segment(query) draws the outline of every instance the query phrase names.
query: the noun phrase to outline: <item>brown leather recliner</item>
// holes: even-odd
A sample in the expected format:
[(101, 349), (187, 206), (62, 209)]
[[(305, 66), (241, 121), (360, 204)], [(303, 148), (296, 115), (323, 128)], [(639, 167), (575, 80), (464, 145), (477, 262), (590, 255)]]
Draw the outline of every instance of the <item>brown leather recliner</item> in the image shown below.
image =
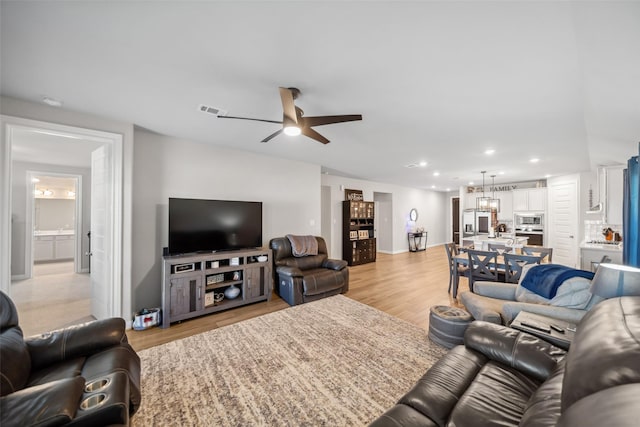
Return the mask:
[(54, 331), (25, 339), (19, 325), (16, 307), (7, 295), (0, 291), (0, 423), (3, 427), (16, 426), (58, 426), (62, 425), (77, 426), (128, 425), (130, 418), (137, 410), (141, 402), (140, 383), (140, 359), (128, 343), (125, 331), (125, 321), (120, 318), (99, 320)]
[(318, 245), (318, 255), (294, 256), (290, 240), (286, 237), (280, 237), (270, 240), (270, 247), (273, 251), (274, 266), (273, 270), (274, 280), (274, 287), (279, 296), (292, 306), (316, 300), (348, 291), (349, 273), (347, 262), (343, 260), (329, 259), (325, 240), (321, 237), (315, 237)]

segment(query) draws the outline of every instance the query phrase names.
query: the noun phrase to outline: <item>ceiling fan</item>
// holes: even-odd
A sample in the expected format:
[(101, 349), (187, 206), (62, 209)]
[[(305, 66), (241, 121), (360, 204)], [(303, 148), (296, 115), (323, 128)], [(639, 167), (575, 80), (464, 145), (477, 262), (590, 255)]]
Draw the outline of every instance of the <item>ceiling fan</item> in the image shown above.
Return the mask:
[(220, 115), (219, 118), (237, 119), (258, 121), (272, 123), (282, 124), (282, 128), (260, 141), (265, 143), (284, 132), (285, 134), (294, 136), (301, 134), (327, 145), (330, 141), (311, 127), (330, 124), (362, 120), (362, 115), (342, 115), (303, 117), (304, 113), (299, 107), (295, 106), (294, 101), (301, 93), (299, 89), (295, 88), (286, 88), (280, 87), (279, 90), (283, 108), (283, 117), (282, 121), (269, 120), (244, 117), (224, 116)]

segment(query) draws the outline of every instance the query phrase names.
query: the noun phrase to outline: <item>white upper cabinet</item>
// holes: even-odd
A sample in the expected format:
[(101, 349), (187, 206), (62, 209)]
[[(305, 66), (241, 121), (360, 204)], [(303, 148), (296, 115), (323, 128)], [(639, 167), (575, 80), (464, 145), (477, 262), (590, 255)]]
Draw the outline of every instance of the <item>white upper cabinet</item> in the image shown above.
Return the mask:
[(513, 221), (513, 192), (511, 191), (502, 192), (496, 193), (496, 198), (500, 198), (500, 212), (498, 212), (498, 219), (500, 222), (505, 220), (509, 221)]
[(623, 221), (623, 174), (624, 166), (618, 167), (607, 167), (607, 191), (606, 210), (607, 215), (606, 222), (610, 224), (618, 224), (622, 225)]
[(530, 211), (538, 211), (543, 212), (546, 210), (547, 188), (532, 188), (530, 189), (518, 189), (513, 191), (513, 212)]

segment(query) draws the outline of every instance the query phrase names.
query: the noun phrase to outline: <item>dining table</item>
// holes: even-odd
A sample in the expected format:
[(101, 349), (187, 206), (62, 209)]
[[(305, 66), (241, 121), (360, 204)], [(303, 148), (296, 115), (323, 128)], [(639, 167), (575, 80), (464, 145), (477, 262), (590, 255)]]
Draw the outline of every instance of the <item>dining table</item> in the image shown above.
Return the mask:
[[(458, 267), (461, 266), (469, 267), (469, 256), (466, 252), (462, 252), (452, 257), (454, 264), (455, 264), (453, 269), (454, 275), (453, 286), (452, 291), (453, 299), (457, 297), (459, 279), (458, 274)], [(498, 272), (506, 272), (506, 266), (504, 256), (500, 251), (496, 259), (496, 264)]]

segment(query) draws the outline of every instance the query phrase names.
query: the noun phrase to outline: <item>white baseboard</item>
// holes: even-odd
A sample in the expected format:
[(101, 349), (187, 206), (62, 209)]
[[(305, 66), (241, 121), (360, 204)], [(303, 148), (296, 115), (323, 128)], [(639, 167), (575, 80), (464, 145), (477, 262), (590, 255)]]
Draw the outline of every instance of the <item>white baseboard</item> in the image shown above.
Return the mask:
[(20, 275), (17, 275), (11, 276), (11, 279), (12, 281), (17, 280), (25, 280), (29, 278), (24, 274)]

